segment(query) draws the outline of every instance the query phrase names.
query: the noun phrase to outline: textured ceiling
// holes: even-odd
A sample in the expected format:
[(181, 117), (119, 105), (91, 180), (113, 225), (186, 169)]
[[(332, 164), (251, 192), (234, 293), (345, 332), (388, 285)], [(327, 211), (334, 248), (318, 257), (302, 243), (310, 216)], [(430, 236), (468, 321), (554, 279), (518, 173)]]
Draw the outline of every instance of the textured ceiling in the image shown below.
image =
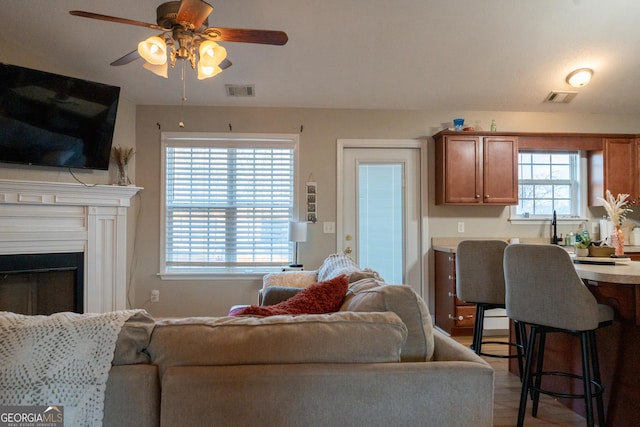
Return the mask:
[[(224, 43), (233, 66), (211, 80), (197, 81), (195, 71), (187, 68), (187, 105), (347, 108), (527, 111), (640, 114), (640, 87), (637, 83), (640, 67), (640, 2), (636, 0), (328, 0), (210, 0), (215, 9), (208, 19), (211, 26), (283, 30), (289, 35), (288, 45), (276, 46)], [(2, 0), (0, 61), (121, 86), (123, 96), (137, 104), (180, 104), (182, 87), (180, 66), (170, 71), (168, 80), (158, 77), (142, 68), (142, 60), (115, 68), (108, 64), (134, 49), (139, 41), (157, 32), (150, 29), (71, 16), (67, 11), (76, 9), (154, 23), (158, 0)], [(563, 79), (572, 69), (589, 66), (595, 70), (594, 78), (569, 104), (551, 105), (542, 103), (551, 90), (572, 90)], [(227, 98), (224, 84), (255, 84), (255, 98)]]

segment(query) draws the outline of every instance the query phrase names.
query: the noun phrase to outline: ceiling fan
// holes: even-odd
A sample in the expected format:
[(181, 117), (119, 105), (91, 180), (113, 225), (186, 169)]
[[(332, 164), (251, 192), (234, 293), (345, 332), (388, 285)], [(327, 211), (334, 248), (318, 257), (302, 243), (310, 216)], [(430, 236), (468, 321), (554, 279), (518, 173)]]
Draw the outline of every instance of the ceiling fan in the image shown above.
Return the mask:
[(109, 64), (115, 66), (125, 65), (141, 57), (146, 60), (144, 67), (163, 77), (167, 78), (167, 65), (174, 66), (177, 60), (188, 61), (193, 69), (198, 68), (198, 78), (202, 79), (212, 77), (230, 66), (231, 62), (226, 59), (226, 50), (215, 42), (237, 42), (276, 45), (285, 45), (288, 40), (287, 34), (281, 31), (231, 28), (208, 27), (208, 17), (214, 8), (203, 0), (183, 0), (166, 2), (157, 7), (157, 25), (144, 22), (83, 11), (69, 11), (71, 15), (144, 27), (160, 31), (160, 35), (151, 37), (139, 43), (138, 48)]

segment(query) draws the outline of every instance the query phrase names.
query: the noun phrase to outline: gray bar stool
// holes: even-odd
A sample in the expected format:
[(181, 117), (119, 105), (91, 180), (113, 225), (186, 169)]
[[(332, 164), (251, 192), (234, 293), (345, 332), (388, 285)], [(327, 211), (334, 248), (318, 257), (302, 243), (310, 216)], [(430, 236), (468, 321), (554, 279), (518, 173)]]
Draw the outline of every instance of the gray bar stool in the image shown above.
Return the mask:
[[(507, 243), (501, 240), (464, 240), (457, 245), (456, 254), (456, 295), (458, 299), (476, 305), (476, 314), (473, 337), (471, 348), (477, 355), (502, 358), (517, 358), (520, 375), (522, 376), (523, 368), (524, 347), (526, 340), (523, 325), (515, 323), (516, 342), (492, 341), (487, 340), (483, 341), (485, 311), (498, 308), (505, 308), (505, 285), (503, 263), (504, 253)], [(504, 355), (482, 352), (482, 344), (502, 344), (515, 347), (517, 353)]]
[[(594, 426), (593, 399), (596, 398), (599, 426), (605, 426), (603, 398), (603, 387), (600, 377), (595, 335), (595, 330), (611, 323), (614, 317), (613, 308), (599, 304), (578, 275), (567, 251), (557, 245), (537, 245), (519, 244), (507, 246), (504, 256), (504, 266), (506, 286), (506, 305), (507, 315), (518, 322), (528, 325), (531, 329), (525, 359), (526, 359), (517, 425), (522, 427), (525, 416), (528, 392), (532, 392), (533, 400), (532, 415), (536, 418), (540, 393), (566, 398), (584, 398), (587, 426)], [(581, 344), (582, 375), (563, 372), (543, 371), (544, 350), (546, 333), (568, 333), (579, 337)], [(540, 387), (542, 378), (548, 375), (565, 377), (582, 380), (582, 393), (565, 393)], [(537, 348), (535, 367), (533, 367), (533, 355)]]

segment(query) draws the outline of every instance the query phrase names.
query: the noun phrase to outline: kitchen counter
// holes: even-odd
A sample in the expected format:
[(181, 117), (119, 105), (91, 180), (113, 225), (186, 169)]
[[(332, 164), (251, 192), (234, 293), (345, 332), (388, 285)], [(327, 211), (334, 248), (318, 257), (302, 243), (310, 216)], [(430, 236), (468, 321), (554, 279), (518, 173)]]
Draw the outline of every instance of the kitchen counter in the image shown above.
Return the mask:
[[(439, 251), (449, 253), (455, 253), (457, 245), (460, 241), (465, 240), (464, 238), (458, 238), (453, 237), (449, 238), (432, 238), (432, 249), (435, 251)], [(548, 239), (538, 238), (519, 238), (521, 243), (543, 244), (547, 244), (549, 243)], [(640, 254), (640, 246), (625, 245), (625, 254)], [(482, 239), (503, 240), (509, 243), (510, 239), (509, 237), (500, 237), (496, 238), (471, 238), (474, 240)], [(573, 247), (564, 247), (566, 248), (573, 252)]]
[(630, 261), (625, 264), (607, 265), (575, 264), (576, 271), (583, 280), (589, 280), (601, 282), (606, 282), (618, 284), (636, 285), (640, 285), (640, 261)]

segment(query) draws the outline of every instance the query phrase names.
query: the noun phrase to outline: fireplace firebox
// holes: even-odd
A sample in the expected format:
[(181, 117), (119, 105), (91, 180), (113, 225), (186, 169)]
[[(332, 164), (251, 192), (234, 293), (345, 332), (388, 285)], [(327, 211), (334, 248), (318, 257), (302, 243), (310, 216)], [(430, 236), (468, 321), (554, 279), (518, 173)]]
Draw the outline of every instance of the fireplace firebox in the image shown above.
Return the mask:
[(0, 256), (0, 311), (9, 311), (22, 314), (35, 315), (47, 315), (64, 311), (83, 312), (84, 267), (84, 253), (80, 252), (73, 253), (17, 254)]

